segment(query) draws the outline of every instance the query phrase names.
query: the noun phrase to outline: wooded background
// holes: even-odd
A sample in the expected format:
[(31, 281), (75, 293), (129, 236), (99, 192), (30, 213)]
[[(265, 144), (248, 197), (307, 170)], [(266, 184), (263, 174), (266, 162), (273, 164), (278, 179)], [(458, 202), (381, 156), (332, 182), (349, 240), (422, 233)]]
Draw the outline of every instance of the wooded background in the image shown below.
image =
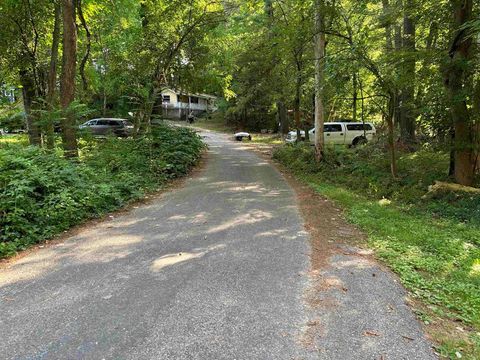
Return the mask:
[[(450, 173), (459, 184), (474, 186), (479, 167), (480, 117), (479, 36), (480, 25), (478, 0), (309, 0), (305, 1), (287, 0), (192, 0), (188, 1), (132, 0), (101, 1), (97, 0), (3, 0), (0, 4), (0, 84), (21, 89), (23, 103), (2, 105), (2, 127), (19, 118), (18, 113), (24, 111), (31, 144), (53, 149), (55, 141), (54, 128), (61, 123), (63, 148), (67, 157), (77, 157), (77, 123), (89, 115), (108, 115), (123, 116), (133, 112), (137, 133), (149, 131), (152, 115), (156, 115), (161, 89), (167, 86), (190, 91), (216, 94), (221, 97), (220, 110), (226, 121), (246, 130), (273, 128), (283, 133), (291, 129), (308, 129), (315, 125), (321, 130), (323, 122), (341, 119), (376, 122), (388, 145), (392, 176), (397, 177), (396, 151), (415, 151), (427, 142), (451, 153)], [(317, 160), (324, 156), (321, 131), (317, 131)]]

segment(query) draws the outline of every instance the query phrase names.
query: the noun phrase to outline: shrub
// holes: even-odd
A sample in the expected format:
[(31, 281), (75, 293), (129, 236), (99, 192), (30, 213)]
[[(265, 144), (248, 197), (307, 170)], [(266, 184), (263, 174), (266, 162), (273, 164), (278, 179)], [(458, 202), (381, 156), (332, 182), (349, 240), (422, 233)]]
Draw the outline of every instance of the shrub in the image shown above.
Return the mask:
[(295, 145), (288, 145), (278, 148), (274, 153), (274, 158), (295, 172), (313, 175), (325, 182), (339, 185), (366, 195), (370, 198), (378, 200), (386, 198), (408, 206), (414, 211), (423, 212), (427, 211), (433, 215), (463, 221), (480, 223), (480, 196), (451, 193), (427, 199), (423, 197), (428, 191), (428, 187), (436, 181), (449, 181), (448, 174), (449, 153), (426, 148), (413, 152), (398, 152), (398, 179), (391, 179), (389, 157), (385, 148), (376, 143), (372, 143), (357, 148), (349, 149), (342, 147), (326, 147), (325, 152), (325, 159), (319, 164), (315, 164), (314, 147), (300, 143)]

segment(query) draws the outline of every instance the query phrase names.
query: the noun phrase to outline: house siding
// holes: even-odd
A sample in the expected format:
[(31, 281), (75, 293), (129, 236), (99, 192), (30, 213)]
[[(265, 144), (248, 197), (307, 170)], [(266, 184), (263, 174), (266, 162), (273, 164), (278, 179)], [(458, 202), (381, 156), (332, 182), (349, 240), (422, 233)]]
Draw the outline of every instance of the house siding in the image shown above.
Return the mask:
[(180, 119), (184, 119), (187, 117), (189, 112), (193, 112), (195, 116), (196, 115), (209, 110), (214, 110), (215, 108), (211, 102), (207, 99), (205, 95), (195, 95), (193, 94), (189, 96), (198, 98), (198, 103), (191, 103), (179, 101), (181, 97), (179, 93), (171, 89), (165, 89), (160, 93), (164, 96), (170, 96), (170, 103), (162, 102), (162, 116), (169, 118)]
[(175, 92), (168, 89), (163, 91), (162, 92), (162, 96), (166, 96), (164, 95), (170, 96), (170, 104), (177, 104), (178, 100), (178, 97), (176, 93)]

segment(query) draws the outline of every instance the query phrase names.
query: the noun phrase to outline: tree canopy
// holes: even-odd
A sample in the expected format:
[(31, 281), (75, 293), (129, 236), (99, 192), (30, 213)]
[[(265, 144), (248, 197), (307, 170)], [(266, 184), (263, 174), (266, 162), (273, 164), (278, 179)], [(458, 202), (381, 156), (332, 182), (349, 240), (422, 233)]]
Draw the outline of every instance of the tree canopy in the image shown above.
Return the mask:
[(268, 128), (285, 132), (290, 128), (308, 129), (316, 124), (318, 160), (322, 158), (321, 135), (324, 120), (374, 121), (382, 130), (389, 148), (393, 177), (398, 176), (395, 165), (395, 149), (414, 149), (426, 142), (439, 145), (451, 152), (452, 160), (450, 170), (460, 184), (472, 185), (478, 168), (480, 93), (478, 38), (480, 5), (472, 0), (335, 0), (223, 0), (172, 0), (121, 0), (113, 2), (98, 0), (3, 0), (0, 4), (0, 83), (4, 87), (13, 86), (21, 91), (31, 144), (52, 146), (52, 130), (56, 121), (62, 124), (64, 148), (74, 150), (75, 124), (83, 113), (75, 110), (83, 103), (95, 114), (124, 116), (132, 112), (138, 134), (148, 130), (163, 88), (170, 87), (193, 93), (210, 93), (221, 97), (219, 107), (226, 121), (240, 128), (257, 130)]

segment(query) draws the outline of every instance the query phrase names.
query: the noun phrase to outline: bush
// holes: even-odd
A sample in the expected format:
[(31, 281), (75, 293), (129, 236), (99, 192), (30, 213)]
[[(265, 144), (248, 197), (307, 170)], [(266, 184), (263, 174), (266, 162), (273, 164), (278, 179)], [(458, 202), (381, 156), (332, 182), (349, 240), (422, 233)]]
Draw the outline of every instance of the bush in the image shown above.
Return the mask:
[(94, 218), (120, 207), (129, 201), (142, 197), (146, 192), (156, 189), (170, 179), (186, 174), (198, 160), (204, 147), (200, 138), (188, 129), (160, 126), (155, 128), (151, 135), (138, 139), (122, 139), (110, 138), (103, 141), (90, 143), (82, 151), (82, 157), (80, 163), (74, 163), (62, 158), (61, 154), (48, 152), (36, 147), (24, 147), (20, 145), (11, 145), (0, 148), (0, 258), (11, 255), (33, 243), (37, 243), (89, 218)]
[(428, 212), (436, 216), (450, 218), (462, 221), (480, 223), (480, 195), (455, 194), (451, 193), (425, 199), (424, 195), (428, 192), (428, 187), (436, 181), (450, 181), (448, 177), (449, 154), (441, 151), (428, 149), (421, 149), (415, 152), (398, 152), (398, 167), (399, 179), (393, 179), (390, 174), (390, 167), (389, 156), (385, 148), (381, 144), (371, 143), (357, 148), (349, 149), (342, 147), (326, 147), (324, 160), (319, 165), (315, 162), (313, 146), (300, 143), (295, 145), (288, 145), (278, 148), (274, 154), (274, 158), (295, 172), (313, 175), (325, 182), (338, 185), (350, 189), (377, 200), (385, 198), (410, 207), (413, 211)]

